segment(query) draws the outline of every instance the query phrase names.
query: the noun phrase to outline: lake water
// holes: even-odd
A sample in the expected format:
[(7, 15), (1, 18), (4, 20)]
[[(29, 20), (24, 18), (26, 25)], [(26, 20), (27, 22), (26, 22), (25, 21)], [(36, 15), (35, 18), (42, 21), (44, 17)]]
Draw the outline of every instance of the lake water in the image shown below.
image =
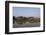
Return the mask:
[(31, 23), (27, 22), (22, 24), (19, 24), (15, 22), (13, 25), (13, 28), (18, 28), (29, 27), (40, 27), (40, 22), (36, 23)]

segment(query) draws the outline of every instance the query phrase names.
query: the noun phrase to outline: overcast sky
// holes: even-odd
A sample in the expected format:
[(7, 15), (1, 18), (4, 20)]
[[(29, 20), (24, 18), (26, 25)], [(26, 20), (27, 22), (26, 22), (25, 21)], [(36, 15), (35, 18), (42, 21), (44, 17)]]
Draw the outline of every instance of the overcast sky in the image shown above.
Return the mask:
[(23, 16), (28, 17), (29, 16), (40, 17), (40, 8), (28, 7), (13, 7), (13, 16), (17, 17), (18, 16)]

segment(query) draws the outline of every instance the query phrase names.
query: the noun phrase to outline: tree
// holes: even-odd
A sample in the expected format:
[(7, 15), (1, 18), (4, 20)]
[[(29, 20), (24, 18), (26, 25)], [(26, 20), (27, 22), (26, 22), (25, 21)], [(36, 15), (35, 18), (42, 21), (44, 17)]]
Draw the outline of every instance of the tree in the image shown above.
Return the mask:
[(15, 20), (15, 16), (13, 16), (13, 23), (14, 25), (16, 18)]

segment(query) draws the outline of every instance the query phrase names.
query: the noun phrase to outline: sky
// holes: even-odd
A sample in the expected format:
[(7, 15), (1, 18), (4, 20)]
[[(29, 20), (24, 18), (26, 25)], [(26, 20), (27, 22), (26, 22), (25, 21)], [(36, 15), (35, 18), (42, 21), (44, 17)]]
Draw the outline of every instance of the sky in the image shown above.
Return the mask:
[(40, 17), (40, 8), (28, 7), (13, 7), (13, 16), (17, 17), (18, 16), (22, 16), (29, 17), (33, 16), (36, 17)]

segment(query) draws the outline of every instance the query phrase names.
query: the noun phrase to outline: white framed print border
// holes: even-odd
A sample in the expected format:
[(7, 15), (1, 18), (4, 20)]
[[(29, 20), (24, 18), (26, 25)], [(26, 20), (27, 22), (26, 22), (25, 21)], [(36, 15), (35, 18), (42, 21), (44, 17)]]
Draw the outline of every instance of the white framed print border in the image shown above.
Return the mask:
[[(41, 32), (45, 32), (45, 3), (42, 3), (38, 2), (40, 3), (34, 2), (27, 2), (15, 1), (5, 1), (5, 34), (13, 34), (24, 33), (28, 33)], [(41, 20), (40, 18), (41, 23), (40, 21), (40, 27), (31, 27), (19, 28), (13, 28), (13, 18), (12, 20), (13, 17), (12, 12), (13, 14), (12, 9), (12, 7), (33, 7), (40, 8), (40, 14)]]

